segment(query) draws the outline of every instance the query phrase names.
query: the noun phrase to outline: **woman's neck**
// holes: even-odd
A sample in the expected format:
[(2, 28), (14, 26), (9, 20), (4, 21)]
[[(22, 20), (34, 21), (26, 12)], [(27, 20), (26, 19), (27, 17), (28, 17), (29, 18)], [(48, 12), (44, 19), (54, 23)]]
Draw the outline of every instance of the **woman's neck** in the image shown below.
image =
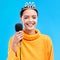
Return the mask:
[(30, 35), (36, 34), (35, 33), (35, 29), (31, 30), (24, 29), (24, 32)]

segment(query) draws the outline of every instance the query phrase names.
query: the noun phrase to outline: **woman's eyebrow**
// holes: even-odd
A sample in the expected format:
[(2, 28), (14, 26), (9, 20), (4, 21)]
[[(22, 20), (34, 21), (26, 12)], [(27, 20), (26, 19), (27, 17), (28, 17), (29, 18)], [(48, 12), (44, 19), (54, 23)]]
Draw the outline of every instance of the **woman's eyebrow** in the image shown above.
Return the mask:
[(31, 16), (35, 16), (37, 15), (33, 15)]
[[(24, 17), (29, 17), (29, 15), (24, 15)], [(36, 15), (31, 15), (32, 17), (36, 17)]]
[(26, 16), (30, 16), (28, 15), (23, 15)]
[(24, 17), (28, 17), (28, 15), (24, 15)]
[(37, 15), (33, 15), (31, 16), (35, 16)]

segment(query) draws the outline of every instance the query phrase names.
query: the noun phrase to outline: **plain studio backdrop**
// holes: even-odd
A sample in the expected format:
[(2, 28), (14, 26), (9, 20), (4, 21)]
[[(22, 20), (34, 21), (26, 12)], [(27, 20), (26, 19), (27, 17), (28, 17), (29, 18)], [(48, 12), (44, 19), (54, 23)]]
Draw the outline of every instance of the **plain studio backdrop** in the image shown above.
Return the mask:
[(40, 33), (46, 34), (50, 36), (52, 40), (54, 51), (54, 59), (56, 60), (60, 60), (60, 0), (0, 0), (0, 60), (6, 60), (8, 53), (8, 44), (10, 37), (14, 35), (15, 33), (15, 28), (14, 27), (16, 23), (21, 22), (20, 19), (19, 13), (21, 8), (23, 7), (25, 2), (30, 2), (28, 1), (32, 2), (35, 2), (37, 10), (39, 11), (38, 22), (36, 28), (37, 28), (42, 32)]

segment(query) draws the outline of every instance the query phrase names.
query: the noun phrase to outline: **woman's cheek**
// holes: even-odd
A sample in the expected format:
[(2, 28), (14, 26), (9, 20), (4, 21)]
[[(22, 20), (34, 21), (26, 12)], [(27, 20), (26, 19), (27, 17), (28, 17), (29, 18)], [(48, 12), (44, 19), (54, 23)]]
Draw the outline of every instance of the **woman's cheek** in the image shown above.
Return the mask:
[(27, 19), (23, 21), (25, 22), (23, 23), (29, 22), (29, 20)]

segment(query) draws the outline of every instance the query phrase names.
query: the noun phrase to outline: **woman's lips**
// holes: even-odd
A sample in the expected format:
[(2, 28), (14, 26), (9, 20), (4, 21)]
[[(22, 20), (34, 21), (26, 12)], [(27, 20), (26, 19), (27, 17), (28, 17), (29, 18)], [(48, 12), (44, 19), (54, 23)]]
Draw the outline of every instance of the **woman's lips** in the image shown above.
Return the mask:
[(32, 24), (26, 24), (30, 27), (32, 27), (34, 25)]
[(26, 23), (26, 25), (30, 27), (34, 26), (35, 23)]

